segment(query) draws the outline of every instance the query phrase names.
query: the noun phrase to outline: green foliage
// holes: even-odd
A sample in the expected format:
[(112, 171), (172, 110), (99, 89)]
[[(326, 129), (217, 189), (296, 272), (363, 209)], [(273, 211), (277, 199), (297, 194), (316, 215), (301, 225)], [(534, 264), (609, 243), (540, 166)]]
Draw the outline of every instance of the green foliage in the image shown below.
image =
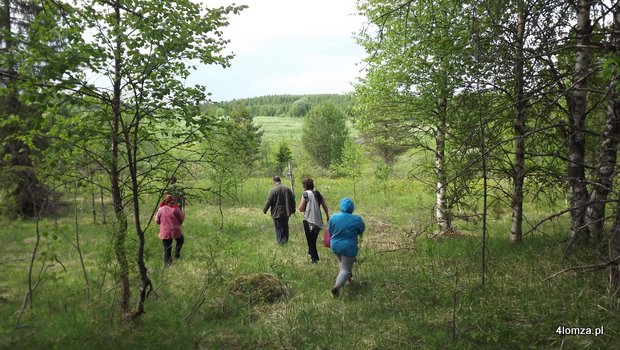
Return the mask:
[(208, 202), (221, 204), (224, 198), (237, 199), (237, 191), (250, 174), (253, 168), (253, 164), (260, 156), (261, 138), (262, 132), (248, 119), (231, 116), (226, 118), (220, 118), (217, 124), (206, 134), (203, 142), (200, 147), (202, 155), (199, 164), (201, 169), (200, 178), (208, 179), (206, 198)]
[(291, 150), (286, 142), (283, 142), (279, 144), (277, 153), (276, 154), (276, 159), (278, 166), (278, 170), (277, 174), (282, 174), (285, 168), (292, 159), (292, 154)]
[(46, 176), (54, 170), (42, 167), (43, 152), (49, 145), (48, 131), (43, 125), (43, 118), (46, 108), (51, 107), (61, 110), (58, 88), (62, 83), (67, 71), (76, 67), (81, 60), (73, 45), (79, 38), (81, 34), (78, 29), (72, 28), (63, 20), (63, 16), (72, 12), (71, 7), (61, 8), (53, 1), (30, 1), (10, 0), (0, 5), (0, 48), (0, 120), (0, 166), (2, 170), (0, 195), (10, 201), (13, 205), (0, 209), (0, 213), (11, 216), (22, 215), (32, 217), (46, 214), (51, 210), (57, 209), (50, 194), (49, 181)]
[(318, 165), (324, 168), (328, 168), (332, 163), (336, 163), (340, 161), (344, 144), (348, 134), (346, 124), (346, 115), (332, 103), (327, 102), (312, 108), (307, 116), (304, 120), (301, 139), (304, 147), (307, 152)]
[(342, 154), (340, 160), (337, 164), (333, 164), (331, 167), (335, 172), (338, 175), (352, 180), (353, 184), (353, 195), (356, 196), (356, 185), (362, 175), (362, 170), (364, 159), (363, 151), (360, 145), (355, 142), (351, 137), (347, 137), (342, 150)]
[(293, 102), (287, 114), (291, 117), (304, 117), (308, 112), (311, 108), (312, 106), (306, 97), (303, 97)]
[(246, 105), (250, 111), (250, 113), (253, 117), (264, 116), (291, 117), (303, 117), (312, 107), (326, 102), (330, 102), (337, 106), (344, 111), (348, 111), (352, 105), (352, 99), (350, 95), (327, 94), (317, 94), (315, 95), (276, 95), (247, 98), (229, 101), (222, 104), (227, 105), (233, 104), (240, 102)]
[(340, 161), (332, 166), (337, 175), (346, 177), (355, 180), (359, 179), (362, 173), (361, 172), (364, 160), (363, 151), (360, 145), (355, 142), (356, 141), (349, 137), (345, 141), (343, 147)]
[(392, 166), (388, 164), (379, 164), (376, 168), (374, 174), (375, 178), (380, 185), (384, 196), (387, 200), (388, 194), (388, 182), (390, 175), (392, 175), (394, 170)]

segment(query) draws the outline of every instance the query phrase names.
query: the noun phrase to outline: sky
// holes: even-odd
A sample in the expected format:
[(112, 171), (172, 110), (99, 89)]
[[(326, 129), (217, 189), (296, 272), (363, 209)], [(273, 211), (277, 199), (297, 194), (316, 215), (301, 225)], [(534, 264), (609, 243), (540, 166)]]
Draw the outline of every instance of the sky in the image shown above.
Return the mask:
[[(238, 15), (230, 16), (230, 25), (223, 30), (225, 37), (232, 40), (228, 47), (235, 55), (230, 67), (225, 69), (219, 66), (202, 66), (189, 77), (187, 83), (205, 85), (212, 94), (211, 99), (215, 101), (226, 101), (234, 99), (279, 94), (296, 94), (343, 93), (352, 91), (356, 77), (361, 75), (361, 61), (365, 56), (364, 50), (355, 42), (354, 35), (364, 26), (364, 17), (356, 16), (355, 0), (237, 0), (236, 4), (250, 6)], [(203, 0), (210, 6), (228, 5), (234, 1), (220, 0)]]

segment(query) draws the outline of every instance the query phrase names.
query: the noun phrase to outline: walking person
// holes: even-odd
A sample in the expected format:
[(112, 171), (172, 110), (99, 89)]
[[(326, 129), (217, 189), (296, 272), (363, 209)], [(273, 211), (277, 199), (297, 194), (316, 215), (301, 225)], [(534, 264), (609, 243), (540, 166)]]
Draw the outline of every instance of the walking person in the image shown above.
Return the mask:
[(172, 264), (172, 250), (173, 240), (177, 241), (174, 254), (174, 258), (179, 259), (181, 250), (184, 243), (184, 237), (181, 229), (184, 219), (184, 214), (176, 204), (173, 195), (166, 195), (155, 217), (155, 222), (160, 225), (159, 238), (162, 240), (164, 249), (164, 263), (166, 267)]
[(281, 180), (279, 176), (272, 177), (273, 187), (269, 192), (267, 200), (262, 211), (266, 214), (267, 210), (270, 209), (275, 228), (275, 233), (276, 241), (279, 245), (283, 245), (287, 243), (289, 239), (289, 218), (295, 211), (295, 199), (291, 189), (281, 184)]
[(319, 257), (316, 244), (319, 232), (321, 231), (324, 226), (320, 208), (322, 206), (325, 212), (326, 220), (330, 220), (328, 209), (325, 199), (318, 191), (314, 191), (314, 184), (313, 179), (309, 178), (302, 179), (302, 184), (304, 191), (298, 210), (304, 213), (303, 225), (308, 247), (308, 254), (313, 264), (314, 263), (318, 263)]
[(365, 226), (364, 222), (360, 216), (352, 214), (354, 210), (354, 203), (350, 198), (346, 197), (340, 200), (339, 206), (340, 212), (333, 215), (329, 223), (328, 229), (330, 234), (330, 244), (332, 252), (338, 257), (340, 270), (336, 280), (335, 285), (331, 290), (334, 297), (338, 296), (341, 288), (344, 286), (346, 281), (351, 282), (353, 265), (356, 259), (358, 252), (358, 236), (361, 236), (365, 230)]

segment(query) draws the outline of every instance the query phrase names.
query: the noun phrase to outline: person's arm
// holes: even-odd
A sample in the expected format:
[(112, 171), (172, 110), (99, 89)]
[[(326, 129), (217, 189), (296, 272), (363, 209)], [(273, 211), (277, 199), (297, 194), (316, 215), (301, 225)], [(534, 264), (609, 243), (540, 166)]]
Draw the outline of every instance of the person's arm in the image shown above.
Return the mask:
[(326, 215), (326, 220), (329, 221), (330, 219), (328, 208), (324, 197), (325, 196), (321, 196), (322, 199), (321, 204), (323, 207), (324, 211)]
[(174, 214), (179, 222), (180, 225), (182, 225), (184, 221), (184, 215), (182, 211), (177, 207), (174, 211)]
[(358, 229), (358, 235), (360, 235), (360, 236), (364, 233), (365, 229), (365, 224), (363, 220), (361, 217), (357, 217), (359, 218), (357, 225)]
[(307, 194), (304, 192), (299, 206), (298, 209), (301, 212), (305, 212), (306, 208), (307, 198)]
[(286, 194), (288, 199), (288, 208), (287, 208), (289, 216), (295, 213), (296, 204), (294, 195), (293, 194), (292, 190), (289, 189)]
[(160, 215), (161, 211), (159, 209), (155, 217), (155, 219), (156, 224), (161, 224), (161, 213)]
[(331, 237), (333, 237), (333, 233), (335, 232), (333, 225), (333, 223), (334, 222), (330, 221), (328, 223), (328, 230), (330, 234)]
[(273, 199), (273, 195), (274, 195), (273, 191), (270, 191), (268, 197), (268, 198), (265, 204), (263, 209), (263, 213), (265, 214), (267, 213), (267, 209), (268, 211), (272, 205)]

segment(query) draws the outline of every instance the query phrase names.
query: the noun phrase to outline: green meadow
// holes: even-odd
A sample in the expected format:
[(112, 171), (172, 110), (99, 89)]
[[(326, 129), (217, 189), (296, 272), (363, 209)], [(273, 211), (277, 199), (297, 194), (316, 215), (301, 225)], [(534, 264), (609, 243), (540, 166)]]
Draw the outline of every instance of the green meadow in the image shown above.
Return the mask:
[[(228, 201), (221, 208), (195, 200), (186, 208), (185, 241), (181, 259), (164, 269), (162, 246), (155, 226), (148, 227), (145, 257), (154, 289), (147, 299), (145, 314), (133, 322), (121, 322), (118, 312), (118, 284), (112, 246), (111, 210), (107, 211), (108, 223), (103, 225), (100, 211), (94, 224), (88, 195), (71, 202), (64, 214), (38, 221), (3, 222), (0, 231), (0, 349), (10, 349), (618, 349), (620, 318), (617, 305), (612, 304), (607, 288), (607, 270), (584, 273), (570, 272), (554, 275), (564, 268), (598, 263), (588, 257), (595, 248), (584, 246), (567, 251), (568, 223), (563, 220), (550, 221), (526, 237), (520, 246), (509, 243), (510, 211), (497, 210), (489, 217), (487, 255), (483, 285), (481, 221), (456, 220), (457, 236), (433, 238), (432, 210), (435, 192), (422, 183), (400, 175), (389, 180), (386, 191), (370, 174), (356, 184), (355, 197), (351, 180), (317, 176), (316, 183), (334, 213), (339, 199), (351, 195), (368, 228), (362, 239), (351, 285), (346, 285), (337, 299), (330, 294), (338, 269), (336, 257), (319, 243), (320, 264), (309, 263), (300, 213), (291, 217), (291, 241), (283, 247), (275, 243), (272, 219), (261, 211), (272, 181), (268, 178), (249, 178), (245, 183), (236, 202)], [(264, 128), (266, 141), (296, 140), (302, 119), (262, 117), (256, 120)], [(534, 204), (527, 208), (533, 218), (544, 218), (552, 208)], [(244, 285), (244, 281), (257, 276), (269, 276), (270, 285)], [(128, 255), (135, 258), (137, 240), (134, 233), (127, 242)], [(411, 168), (411, 156), (403, 158), (398, 166), (404, 170)], [(29, 285), (33, 288), (32, 303), (23, 308)], [(139, 284), (134, 258), (132, 285)], [(295, 187), (296, 198), (300, 198), (300, 187)]]
[(263, 137), (263, 141), (268, 143), (273, 142), (285, 141), (293, 144), (297, 139), (302, 126), (303, 118), (259, 116), (254, 118), (255, 125), (260, 126), (264, 132)]

